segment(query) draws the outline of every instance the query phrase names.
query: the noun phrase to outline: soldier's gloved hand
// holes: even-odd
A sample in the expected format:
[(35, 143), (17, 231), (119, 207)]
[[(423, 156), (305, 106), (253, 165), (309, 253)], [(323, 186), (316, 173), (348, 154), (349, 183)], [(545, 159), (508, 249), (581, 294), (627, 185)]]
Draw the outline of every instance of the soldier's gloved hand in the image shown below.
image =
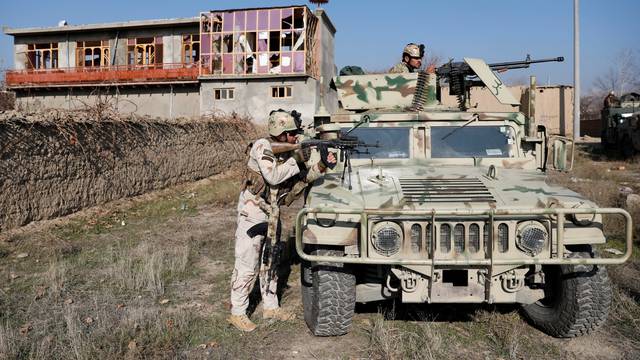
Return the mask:
[(320, 160), (324, 166), (330, 169), (332, 169), (336, 167), (337, 161), (335, 155), (331, 152), (328, 151), (328, 147), (325, 145), (320, 145), (322, 146), (318, 146), (318, 148), (320, 155)]

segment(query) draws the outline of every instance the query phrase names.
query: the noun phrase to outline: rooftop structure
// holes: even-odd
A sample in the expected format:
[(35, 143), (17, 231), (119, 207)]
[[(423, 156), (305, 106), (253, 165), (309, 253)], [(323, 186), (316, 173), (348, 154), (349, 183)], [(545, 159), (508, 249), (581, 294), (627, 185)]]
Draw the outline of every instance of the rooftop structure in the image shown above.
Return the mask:
[[(100, 88), (135, 103), (135, 112), (166, 117), (195, 116), (217, 111), (246, 113), (257, 118), (264, 115), (265, 108), (296, 108), (306, 113), (305, 120), (309, 121), (319, 104), (321, 85), (329, 93), (328, 80), (335, 75), (333, 44), (335, 29), (323, 9), (312, 11), (306, 6), (277, 7), (205, 11), (197, 17), (81, 25), (66, 25), (17, 29), (5, 28), (3, 32), (14, 37), (14, 69), (6, 72), (7, 87), (16, 92), (18, 107), (77, 107), (77, 98)], [(135, 100), (142, 95), (149, 95), (154, 101)], [(327, 106), (334, 104), (330, 93)], [(180, 101), (181, 97), (190, 98), (187, 102)]]

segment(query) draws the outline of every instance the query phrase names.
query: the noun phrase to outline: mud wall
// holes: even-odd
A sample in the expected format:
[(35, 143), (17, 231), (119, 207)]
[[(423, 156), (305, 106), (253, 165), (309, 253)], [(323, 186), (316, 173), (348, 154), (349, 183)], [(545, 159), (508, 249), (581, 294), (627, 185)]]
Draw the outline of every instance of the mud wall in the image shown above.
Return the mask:
[(254, 130), (249, 119), (217, 118), (171, 122), (149, 119), (104, 119), (100, 121), (57, 113), (24, 116), (16, 113), (0, 114), (0, 231), (38, 220), (47, 219), (71, 213), (81, 209), (124, 197), (136, 195), (153, 190), (226, 172), (243, 162), (246, 139), (251, 138)]

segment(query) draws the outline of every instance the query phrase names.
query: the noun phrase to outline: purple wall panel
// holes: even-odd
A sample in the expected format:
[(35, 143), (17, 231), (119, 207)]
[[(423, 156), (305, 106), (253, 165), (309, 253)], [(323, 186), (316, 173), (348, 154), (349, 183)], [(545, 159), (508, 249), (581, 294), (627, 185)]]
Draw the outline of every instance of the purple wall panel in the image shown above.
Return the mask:
[(223, 74), (233, 74), (233, 55), (229, 54), (224, 54), (223, 57)]
[(294, 59), (293, 64), (294, 67), (293, 72), (298, 73), (303, 73), (305, 69), (304, 56), (304, 52), (295, 52), (294, 55)]
[(249, 31), (253, 31), (257, 29), (257, 10), (252, 10), (247, 12), (247, 19), (246, 30)]
[(223, 16), (223, 31), (232, 31), (233, 29), (233, 13), (231, 12), (225, 12)]
[(280, 9), (273, 9), (271, 10), (270, 11), (270, 18), (269, 29), (273, 30), (274, 29), (280, 29), (280, 24), (281, 18), (280, 13)]
[(236, 11), (235, 14), (235, 19), (234, 30), (237, 31), (244, 31), (245, 29), (245, 11)]
[(267, 10), (260, 10), (258, 13), (258, 29), (261, 30), (268, 30), (268, 19), (269, 11)]
[(202, 34), (201, 37), (201, 52), (204, 53), (210, 53), (211, 51), (211, 39), (209, 34)]

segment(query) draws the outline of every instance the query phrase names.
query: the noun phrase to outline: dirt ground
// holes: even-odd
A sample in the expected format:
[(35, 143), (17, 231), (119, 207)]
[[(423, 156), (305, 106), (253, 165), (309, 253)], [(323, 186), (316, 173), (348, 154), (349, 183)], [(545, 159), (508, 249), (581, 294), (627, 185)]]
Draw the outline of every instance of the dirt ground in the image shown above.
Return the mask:
[[(516, 306), (409, 306), (396, 303), (382, 303), (358, 307), (351, 333), (333, 338), (314, 337), (310, 334), (302, 317), (298, 263), (283, 267), (286, 286), (280, 302), (298, 315), (294, 320), (278, 323), (262, 322), (260, 305), (254, 296), (252, 317), (259, 329), (249, 334), (239, 333), (225, 322), (229, 307), (229, 280), (233, 264), (233, 234), (235, 230), (235, 205), (238, 183), (233, 176), (211, 178), (91, 209), (61, 219), (37, 223), (0, 235), (0, 358), (33, 358), (37, 359), (142, 358), (293, 358), (308, 359), (347, 358), (402, 359), (406, 358), (525, 359), (629, 359), (640, 358), (640, 298), (639, 293), (640, 258), (637, 246), (632, 261), (620, 267), (608, 269), (614, 283), (614, 302), (608, 322), (595, 334), (571, 340), (560, 340), (547, 336), (524, 321)], [(638, 193), (638, 166), (628, 162), (614, 162), (582, 155), (573, 174), (555, 174), (551, 180), (585, 192), (600, 202), (618, 200), (597, 193), (592, 181), (605, 181), (602, 186), (617, 186), (625, 182)], [(285, 218), (291, 219), (296, 207), (285, 210)], [(594, 174), (604, 174), (603, 180), (593, 180)]]

